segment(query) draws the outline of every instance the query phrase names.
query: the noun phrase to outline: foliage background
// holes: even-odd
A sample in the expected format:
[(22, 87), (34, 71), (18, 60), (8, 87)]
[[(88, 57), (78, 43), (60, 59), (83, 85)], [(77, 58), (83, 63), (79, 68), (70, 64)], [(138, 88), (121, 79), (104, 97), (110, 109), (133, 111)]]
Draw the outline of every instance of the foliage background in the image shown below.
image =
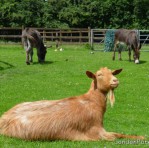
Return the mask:
[(68, 28), (72, 27), (81, 28), (85, 28), (89, 27), (94, 28), (125, 28), (148, 29), (149, 23), (149, 10), (148, 8), (149, 4), (149, 0), (91, 0), (8, 0), (0, 0), (0, 27), (14, 27), (27, 26), (36, 27), (59, 28)]

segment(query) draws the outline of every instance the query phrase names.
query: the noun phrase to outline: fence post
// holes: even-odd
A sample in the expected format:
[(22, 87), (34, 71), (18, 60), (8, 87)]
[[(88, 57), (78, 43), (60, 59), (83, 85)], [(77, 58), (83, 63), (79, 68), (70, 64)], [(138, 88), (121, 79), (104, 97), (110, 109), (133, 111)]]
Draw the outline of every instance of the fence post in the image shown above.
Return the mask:
[(80, 38), (79, 36), (79, 43), (81, 43), (82, 33), (81, 34), (81, 30), (80, 28), (79, 34)]
[(45, 30), (45, 29), (43, 29), (43, 42), (46, 42), (45, 33), (46, 35)]
[[(23, 43), (22, 34), (21, 36), (21, 45)], [(22, 33), (25, 28), (22, 24)]]
[(62, 32), (60, 28), (60, 44), (62, 44)]
[(91, 43), (91, 29), (92, 28), (88, 27), (88, 40), (89, 46)]
[(93, 49), (93, 29), (91, 29), (91, 33), (90, 42), (91, 49)]

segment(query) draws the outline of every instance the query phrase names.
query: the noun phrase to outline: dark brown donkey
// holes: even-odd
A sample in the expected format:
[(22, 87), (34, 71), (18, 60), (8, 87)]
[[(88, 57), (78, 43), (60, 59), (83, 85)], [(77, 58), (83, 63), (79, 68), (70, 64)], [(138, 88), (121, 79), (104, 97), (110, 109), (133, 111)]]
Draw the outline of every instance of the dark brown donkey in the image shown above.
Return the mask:
[[(129, 57), (129, 61), (131, 61), (131, 50), (133, 50), (133, 55), (134, 61), (137, 65), (139, 63), (140, 53), (141, 45), (138, 38), (137, 32), (133, 30), (121, 29), (119, 29), (115, 32), (114, 47), (113, 60), (115, 60), (115, 54), (116, 48), (117, 48), (119, 44), (124, 43), (127, 45)], [(119, 60), (123, 60), (121, 58), (121, 50), (119, 47), (118, 51), (119, 55)]]
[(29, 65), (31, 61), (32, 63), (33, 61), (33, 48), (37, 48), (38, 63), (39, 62), (44, 62), (46, 53), (47, 52), (46, 50), (46, 46), (44, 44), (40, 34), (37, 30), (30, 28), (25, 28), (27, 29), (23, 30), (22, 35), (22, 42), (24, 46), (24, 48), (26, 52), (26, 64)]

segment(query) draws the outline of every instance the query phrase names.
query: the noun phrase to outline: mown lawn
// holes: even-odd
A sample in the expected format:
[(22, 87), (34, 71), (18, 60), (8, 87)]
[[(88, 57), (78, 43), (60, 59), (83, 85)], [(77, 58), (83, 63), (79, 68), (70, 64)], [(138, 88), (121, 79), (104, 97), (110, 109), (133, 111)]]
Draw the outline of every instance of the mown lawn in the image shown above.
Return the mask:
[[(101, 67), (107, 67), (111, 69), (123, 68), (123, 72), (117, 76), (120, 81), (120, 85), (115, 91), (116, 102), (112, 109), (108, 103), (108, 108), (105, 115), (104, 124), (106, 130), (128, 134), (141, 135), (146, 136), (146, 141), (140, 141), (136, 144), (132, 144), (134, 141), (126, 139), (117, 140), (113, 142), (100, 141), (94, 142), (81, 142), (59, 141), (26, 141), (18, 139), (5, 137), (6, 136), (0, 136), (0, 147), (5, 148), (19, 147), (20, 148), (87, 148), (99, 148), (103, 147), (107, 148), (116, 147), (148, 147), (149, 145), (149, 96), (149, 52), (141, 52), (140, 64), (137, 65), (128, 61), (128, 53), (123, 51), (122, 55), (123, 61), (118, 61), (118, 55), (115, 61), (112, 61), (112, 52), (103, 52), (95, 51), (92, 55), (85, 45), (79, 46), (63, 46), (64, 51), (54, 51), (54, 47), (49, 49), (46, 58), (45, 64), (41, 64), (37, 63), (36, 49), (34, 52), (34, 63), (30, 65), (26, 65), (25, 60), (25, 53), (22, 47), (18, 45), (0, 45), (0, 116), (6, 111), (16, 104), (27, 101), (31, 101), (47, 99), (52, 100), (64, 98), (70, 96), (79, 95), (85, 93), (89, 89), (91, 81), (85, 74), (85, 70), (89, 70), (95, 72)], [(142, 47), (142, 49), (149, 49), (149, 47)], [(142, 144), (147, 141), (148, 144)]]

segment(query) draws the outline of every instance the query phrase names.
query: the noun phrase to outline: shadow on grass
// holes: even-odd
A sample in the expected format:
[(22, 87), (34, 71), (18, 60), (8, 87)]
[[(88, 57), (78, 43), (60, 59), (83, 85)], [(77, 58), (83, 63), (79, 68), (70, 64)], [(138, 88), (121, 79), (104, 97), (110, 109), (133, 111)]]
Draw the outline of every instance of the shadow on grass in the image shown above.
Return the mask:
[(9, 68), (13, 68), (15, 67), (11, 64), (3, 61), (0, 61), (0, 63), (1, 63), (5, 66), (0, 66), (0, 70), (11, 69)]
[(129, 61), (129, 60), (127, 61), (135, 64), (135, 65), (145, 64), (147, 61), (140, 60), (139, 63), (140, 64), (136, 64), (135, 63), (133, 60)]
[(147, 62), (148, 61), (145, 61), (141, 60), (139, 64), (143, 64)]
[(33, 62), (33, 65), (39, 64), (43, 65), (52, 64), (57, 61), (46, 61), (44, 62)]
[(144, 64), (148, 62), (146, 61), (140, 60), (139, 63), (140, 64), (135, 64), (136, 63), (132, 60), (131, 61), (127, 60), (120, 60), (120, 63), (122, 61), (126, 61), (130, 63), (133, 63), (136, 65)]

